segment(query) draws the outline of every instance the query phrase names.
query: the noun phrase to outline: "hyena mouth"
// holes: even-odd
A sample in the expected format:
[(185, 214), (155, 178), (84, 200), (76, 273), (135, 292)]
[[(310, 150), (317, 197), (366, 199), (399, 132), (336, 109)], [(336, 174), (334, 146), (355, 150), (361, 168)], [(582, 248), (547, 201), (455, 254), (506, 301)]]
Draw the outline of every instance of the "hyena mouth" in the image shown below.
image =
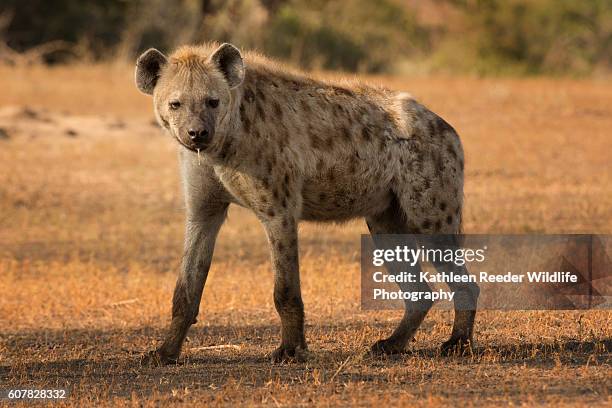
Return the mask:
[(180, 146), (181, 145), (188, 150), (197, 153), (203, 152), (208, 146), (208, 144), (195, 146), (192, 146), (185, 143), (177, 137), (174, 138), (179, 142)]

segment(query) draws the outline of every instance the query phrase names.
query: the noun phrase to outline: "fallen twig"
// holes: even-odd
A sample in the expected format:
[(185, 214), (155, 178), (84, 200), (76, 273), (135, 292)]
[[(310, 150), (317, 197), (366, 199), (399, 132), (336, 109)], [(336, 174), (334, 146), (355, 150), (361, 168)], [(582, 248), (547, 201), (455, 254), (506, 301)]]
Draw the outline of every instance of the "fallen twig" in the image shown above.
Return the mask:
[(220, 349), (225, 349), (229, 348), (239, 350), (241, 349), (241, 346), (237, 345), (229, 344), (223, 344), (221, 345), (203, 346), (191, 348), (191, 351), (213, 350)]

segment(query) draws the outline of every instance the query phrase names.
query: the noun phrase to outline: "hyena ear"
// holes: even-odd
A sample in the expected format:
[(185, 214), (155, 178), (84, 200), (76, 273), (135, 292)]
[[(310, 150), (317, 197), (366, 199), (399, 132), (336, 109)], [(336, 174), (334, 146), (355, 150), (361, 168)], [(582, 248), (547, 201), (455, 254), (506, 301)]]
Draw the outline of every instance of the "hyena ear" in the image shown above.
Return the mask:
[(167, 62), (167, 58), (159, 50), (152, 48), (144, 52), (136, 61), (135, 80), (137, 88), (142, 92), (149, 95), (152, 95), (160, 74), (161, 69)]
[(239, 50), (234, 46), (228, 43), (224, 43), (211, 55), (210, 59), (224, 75), (231, 90), (232, 89), (240, 85), (244, 79), (245, 71), (243, 60)]

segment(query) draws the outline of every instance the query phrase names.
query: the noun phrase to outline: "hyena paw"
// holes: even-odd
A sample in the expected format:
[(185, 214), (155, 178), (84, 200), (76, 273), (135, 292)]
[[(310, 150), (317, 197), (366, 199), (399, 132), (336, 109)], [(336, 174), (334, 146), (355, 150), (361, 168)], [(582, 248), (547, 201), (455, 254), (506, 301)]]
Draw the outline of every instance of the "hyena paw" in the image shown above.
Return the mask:
[(176, 364), (178, 360), (178, 357), (173, 357), (167, 356), (160, 352), (160, 350), (154, 350), (144, 354), (141, 358), (140, 362), (141, 366), (152, 367), (158, 367), (172, 364)]
[(444, 355), (464, 355), (472, 353), (474, 347), (473, 340), (469, 338), (459, 337), (451, 337), (448, 341), (444, 342), (441, 347), (441, 353)]
[(278, 363), (297, 362), (299, 363), (306, 362), (308, 358), (308, 354), (306, 346), (292, 346), (280, 345), (271, 355), (271, 359), (272, 363)]
[(384, 355), (401, 354), (406, 353), (405, 344), (399, 342), (393, 339), (382, 339), (373, 344), (371, 348), (371, 353), (375, 355)]

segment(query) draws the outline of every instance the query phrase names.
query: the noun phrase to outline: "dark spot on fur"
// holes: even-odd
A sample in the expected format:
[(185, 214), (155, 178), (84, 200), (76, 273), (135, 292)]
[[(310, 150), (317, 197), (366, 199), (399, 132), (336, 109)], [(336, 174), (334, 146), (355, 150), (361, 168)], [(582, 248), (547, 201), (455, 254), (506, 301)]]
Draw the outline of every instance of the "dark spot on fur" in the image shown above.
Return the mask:
[(451, 225), (453, 221), (453, 217), (452, 215), (448, 215), (446, 219), (447, 224), (450, 225)]
[(250, 88), (247, 88), (244, 94), (244, 97), (246, 101), (250, 103), (254, 101), (255, 97), (254, 93), (253, 92)]
[(273, 104), (273, 105), (274, 112), (276, 116), (280, 121), (283, 117), (283, 111), (281, 105), (278, 103), (280, 102), (275, 101)]
[(438, 134), (438, 130), (437, 125), (435, 120), (433, 120), (426, 122), (426, 123), (428, 131), (428, 135), (431, 137)]
[(343, 126), (341, 129), (341, 134), (345, 141), (350, 142), (351, 138), (351, 135), (349, 130), (347, 127)]
[(444, 171), (444, 166), (442, 158), (438, 151), (436, 152), (433, 157), (434, 161), (435, 169), (438, 175), (438, 177), (442, 177), (442, 175)]
[(336, 86), (333, 86), (332, 88), (335, 93), (342, 95), (350, 96), (354, 96), (354, 94), (351, 90), (344, 88)]
[(428, 230), (431, 226), (431, 222), (427, 219), (425, 219), (422, 224), (422, 227), (426, 230)]
[(425, 153), (419, 146), (415, 148), (415, 153), (417, 160), (421, 163), (423, 163), (425, 160)]
[(414, 127), (412, 135), (414, 139), (420, 140), (425, 139), (426, 135), (427, 132), (424, 131), (422, 127), (422, 125), (416, 124), (418, 125)]
[(262, 91), (261, 89), (256, 89), (256, 94), (258, 99), (259, 98), (263, 103), (266, 99), (266, 97), (265, 95)]
[(263, 121), (267, 120), (266, 119), (265, 111), (264, 110), (262, 104), (258, 103), (256, 105), (256, 111), (259, 118)]
[(327, 137), (324, 142), (324, 148), (328, 150), (328, 151), (332, 149), (333, 149), (334, 145), (334, 141), (333, 137)]
[(243, 105), (241, 105), (240, 109), (241, 117), (243, 125), (243, 128), (246, 133), (250, 133), (251, 129), (251, 124), (250, 120), (246, 115), (244, 112), (243, 107)]
[(320, 193), (319, 196), (319, 201), (325, 201), (327, 197), (325, 193)]
[(277, 244), (277, 247), (278, 251), (283, 251), (284, 247), (283, 243), (279, 241)]
[(422, 190), (420, 187), (416, 187), (413, 189), (413, 193), (412, 196), (416, 201), (420, 201), (422, 198)]
[(441, 211), (445, 211), (446, 207), (447, 209), (447, 204), (445, 202), (441, 202), (439, 207)]
[(362, 128), (362, 138), (366, 141), (370, 141), (372, 138), (372, 136), (370, 128), (367, 125)]
[(271, 208), (269, 208), (267, 212), (267, 215), (271, 217), (273, 217), (275, 214), (274, 210)]
[(292, 299), (289, 290), (289, 286), (285, 285), (280, 288), (277, 287), (275, 288), (273, 297), (276, 308), (281, 309), (286, 308), (289, 303)]
[(456, 137), (456, 132), (454, 128), (448, 123), (443, 119), (437, 116), (434, 120), (436, 127), (437, 131), (441, 134), (448, 133), (453, 133)]
[(438, 232), (441, 230), (441, 221), (439, 220), (437, 220), (435, 224), (435, 231)]
[(326, 144), (326, 140), (324, 139), (320, 136), (314, 133), (310, 133), (309, 135), (310, 139), (310, 143), (313, 148), (318, 149), (323, 149), (325, 144)]
[(223, 145), (219, 153), (219, 157), (223, 160), (227, 158), (231, 155), (232, 143), (230, 140), (227, 140)]
[(334, 169), (330, 169), (328, 173), (328, 179), (330, 182), (334, 182), (335, 180), (335, 176), (336, 176), (333, 170)]
[(161, 121), (164, 127), (168, 129), (170, 126), (168, 120), (162, 116), (160, 116)]
[(333, 107), (334, 112), (336, 116), (340, 116), (344, 114), (344, 108), (339, 104), (334, 104)]
[(447, 150), (450, 155), (454, 158), (456, 159), (457, 158), (457, 154), (454, 148), (451, 144), (448, 144), (447, 146)]
[(388, 122), (392, 122), (394, 121), (393, 117), (389, 112), (385, 111), (383, 111), (382, 117), (383, 121)]

